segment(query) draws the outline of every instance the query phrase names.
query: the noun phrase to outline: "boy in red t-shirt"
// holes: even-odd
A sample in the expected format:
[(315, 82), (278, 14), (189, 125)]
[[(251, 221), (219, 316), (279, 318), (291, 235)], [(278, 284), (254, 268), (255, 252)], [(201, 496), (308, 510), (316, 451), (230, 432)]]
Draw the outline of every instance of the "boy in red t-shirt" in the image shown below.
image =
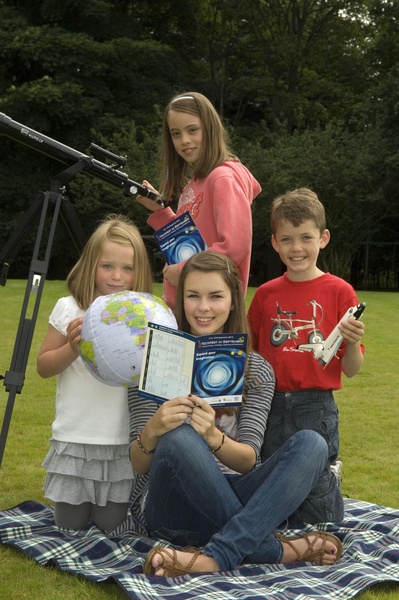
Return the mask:
[(338, 412), (332, 391), (342, 387), (342, 372), (348, 377), (356, 376), (362, 366), (364, 349), (360, 341), (364, 333), (364, 323), (351, 317), (338, 326), (344, 341), (337, 353), (325, 367), (316, 360), (313, 353), (303, 349), (303, 345), (326, 339), (349, 308), (359, 304), (353, 287), (340, 278), (320, 270), (317, 266), (318, 253), (328, 244), (330, 237), (326, 224), (324, 208), (315, 193), (306, 188), (300, 188), (274, 199), (271, 213), (272, 245), (288, 269), (285, 274), (262, 285), (257, 289), (248, 312), (249, 323), (253, 338), (254, 349), (272, 364), (276, 377), (276, 390), (268, 420), (261, 460), (266, 459), (295, 432), (302, 429), (316, 430), (326, 439), (330, 452), (329, 461), (315, 488), (290, 520), (291, 524), (342, 521), (344, 514), (343, 500), (334, 468), (339, 453)]

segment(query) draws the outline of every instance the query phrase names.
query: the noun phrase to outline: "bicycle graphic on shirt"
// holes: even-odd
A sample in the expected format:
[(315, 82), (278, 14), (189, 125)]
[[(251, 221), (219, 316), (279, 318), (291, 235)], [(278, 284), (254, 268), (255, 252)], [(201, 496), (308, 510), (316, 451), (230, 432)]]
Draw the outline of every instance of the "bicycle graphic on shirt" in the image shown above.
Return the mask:
[[(275, 323), (270, 334), (270, 338), (272, 345), (279, 346), (283, 344), (289, 339), (301, 339), (297, 332), (308, 329), (311, 330), (308, 336), (308, 343), (319, 343), (324, 340), (324, 336), (318, 328), (323, 319), (323, 307), (312, 299), (308, 304), (312, 306), (312, 318), (309, 320), (295, 319), (296, 311), (284, 311), (276, 301), (277, 311), (277, 318), (271, 318)], [(317, 315), (318, 309), (320, 312), (320, 319), (317, 321)]]

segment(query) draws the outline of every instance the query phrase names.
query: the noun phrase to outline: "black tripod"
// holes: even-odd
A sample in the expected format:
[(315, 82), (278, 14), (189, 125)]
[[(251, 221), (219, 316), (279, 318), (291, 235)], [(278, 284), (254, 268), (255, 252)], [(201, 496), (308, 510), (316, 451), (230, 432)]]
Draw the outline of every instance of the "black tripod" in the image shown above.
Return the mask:
[[(35, 327), (45, 279), (48, 269), (51, 251), (59, 215), (63, 218), (64, 223), (78, 251), (83, 248), (87, 238), (80, 224), (76, 213), (68, 198), (64, 195), (65, 185), (78, 173), (87, 166), (87, 160), (85, 156), (75, 164), (55, 176), (51, 181), (50, 190), (45, 193), (40, 193), (36, 200), (24, 215), (16, 230), (11, 236), (0, 253), (0, 265), (2, 269), (0, 276), (0, 283), (3, 287), (6, 283), (8, 270), (16, 255), (23, 245), (33, 226), (40, 216), (38, 231), (22, 308), (10, 368), (5, 374), (3, 383), (9, 393), (0, 436), (0, 467), (2, 461), (16, 395), (21, 392), (24, 382), (27, 364)], [(54, 207), (43, 260), (39, 258), (45, 224), (49, 207), (52, 202)], [(29, 301), (32, 292), (35, 296), (31, 317), (27, 317)]]

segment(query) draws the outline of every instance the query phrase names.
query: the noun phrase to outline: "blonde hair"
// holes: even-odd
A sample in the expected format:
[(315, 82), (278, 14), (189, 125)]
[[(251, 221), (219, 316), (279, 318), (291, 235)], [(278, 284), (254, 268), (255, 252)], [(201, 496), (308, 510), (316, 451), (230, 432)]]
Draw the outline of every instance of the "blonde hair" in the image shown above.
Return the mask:
[(110, 214), (100, 224), (88, 240), (79, 259), (68, 275), (66, 282), (67, 289), (82, 309), (86, 310), (94, 300), (96, 285), (96, 273), (97, 265), (103, 250), (104, 244), (109, 241), (125, 246), (131, 246), (133, 250), (133, 264), (135, 276), (135, 291), (152, 293), (152, 274), (147, 252), (141, 235), (137, 226), (123, 215)]
[(161, 162), (160, 189), (167, 202), (179, 198), (187, 181), (187, 172), (189, 165), (175, 150), (169, 128), (168, 119), (170, 111), (183, 112), (194, 115), (200, 119), (202, 130), (202, 148), (200, 158), (193, 171), (193, 176), (197, 179), (203, 179), (214, 169), (228, 160), (238, 161), (229, 148), (228, 143), (228, 135), (216, 110), (210, 101), (200, 93), (194, 92), (187, 92), (174, 96), (169, 102), (164, 113), (161, 148)]
[(283, 221), (287, 221), (295, 227), (299, 226), (305, 221), (309, 220), (313, 221), (322, 234), (326, 227), (326, 221), (325, 210), (316, 193), (307, 188), (299, 188), (288, 192), (274, 199), (271, 211), (271, 230), (274, 235), (279, 224)]

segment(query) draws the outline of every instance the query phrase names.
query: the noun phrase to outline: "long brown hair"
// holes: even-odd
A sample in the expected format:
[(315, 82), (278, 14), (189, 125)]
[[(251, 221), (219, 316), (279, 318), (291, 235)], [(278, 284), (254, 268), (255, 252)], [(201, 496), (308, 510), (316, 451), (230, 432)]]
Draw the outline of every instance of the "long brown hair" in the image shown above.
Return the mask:
[(239, 160), (231, 151), (228, 144), (228, 135), (219, 115), (210, 101), (200, 93), (194, 92), (186, 92), (174, 96), (169, 102), (165, 110), (163, 122), (161, 150), (161, 161), (160, 190), (167, 202), (180, 197), (187, 180), (187, 171), (191, 167), (175, 150), (169, 128), (168, 119), (170, 111), (179, 111), (194, 115), (200, 119), (202, 128), (202, 150), (200, 158), (193, 171), (193, 176), (197, 179), (203, 179), (214, 169), (228, 160)]
[(152, 274), (146, 249), (141, 235), (137, 226), (123, 215), (110, 214), (100, 224), (88, 240), (79, 259), (68, 275), (66, 282), (67, 289), (82, 309), (86, 310), (93, 301), (96, 287), (96, 270), (105, 242), (109, 241), (126, 246), (130, 245), (133, 249), (133, 265), (135, 276), (135, 291), (152, 293)]
[[(233, 310), (231, 310), (228, 318), (225, 323), (223, 333), (248, 333), (247, 357), (251, 347), (250, 335), (246, 315), (245, 300), (242, 285), (236, 268), (234, 264), (228, 256), (211, 250), (206, 250), (192, 256), (185, 264), (181, 272), (177, 289), (175, 314), (179, 329), (186, 332), (190, 333), (190, 327), (185, 314), (184, 307), (184, 294), (185, 282), (188, 275), (193, 272), (198, 271), (205, 273), (215, 272), (219, 273), (230, 290)], [(226, 414), (235, 414), (237, 407), (227, 407), (216, 410), (217, 415)]]

